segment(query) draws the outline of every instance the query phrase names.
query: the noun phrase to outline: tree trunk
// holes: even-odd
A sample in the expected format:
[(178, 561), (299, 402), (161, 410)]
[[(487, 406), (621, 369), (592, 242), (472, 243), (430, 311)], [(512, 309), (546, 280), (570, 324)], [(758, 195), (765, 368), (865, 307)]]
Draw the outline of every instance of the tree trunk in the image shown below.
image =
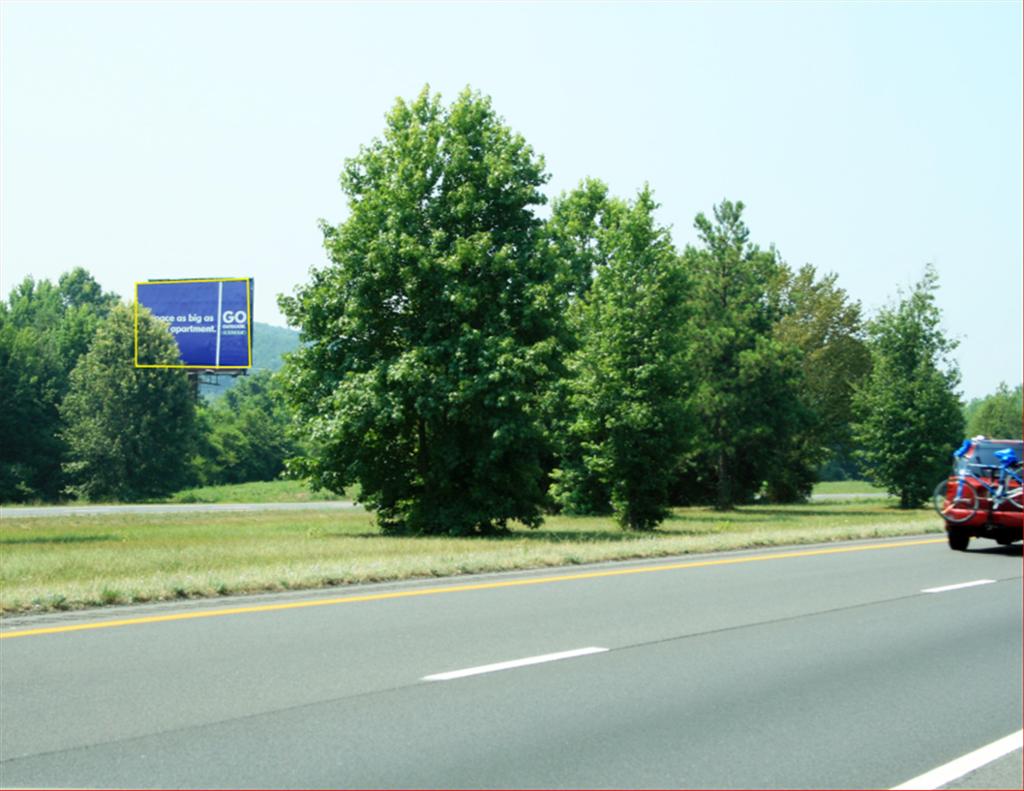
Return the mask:
[(717, 458), (717, 485), (716, 510), (730, 510), (732, 506), (730, 473), (726, 456), (726, 452), (723, 448), (718, 451)]
[(418, 465), (421, 481), (421, 485), (426, 489), (427, 477), (427, 473), (429, 469), (429, 464), (427, 444), (427, 436), (426, 427), (424, 419), (420, 417), (417, 422), (418, 443), (417, 456)]

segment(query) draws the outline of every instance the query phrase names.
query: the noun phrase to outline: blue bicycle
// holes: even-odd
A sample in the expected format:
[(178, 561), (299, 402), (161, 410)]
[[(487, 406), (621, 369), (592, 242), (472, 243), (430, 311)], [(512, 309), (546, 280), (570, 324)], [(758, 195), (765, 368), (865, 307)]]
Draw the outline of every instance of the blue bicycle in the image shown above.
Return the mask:
[[(951, 477), (938, 484), (933, 495), (933, 505), (940, 516), (948, 523), (961, 524), (972, 520), (981, 509), (991, 513), (1006, 504), (1008, 510), (1024, 510), (1024, 480), (1021, 476), (1021, 460), (1012, 448), (1007, 448), (994, 453), (999, 462), (994, 486), (990, 485), (986, 479), (992, 480), (993, 467), (981, 467), (990, 475), (980, 476), (968, 472), (968, 466), (979, 466), (963, 464), (955, 478)], [(962, 458), (969, 448), (967, 442), (953, 455)]]

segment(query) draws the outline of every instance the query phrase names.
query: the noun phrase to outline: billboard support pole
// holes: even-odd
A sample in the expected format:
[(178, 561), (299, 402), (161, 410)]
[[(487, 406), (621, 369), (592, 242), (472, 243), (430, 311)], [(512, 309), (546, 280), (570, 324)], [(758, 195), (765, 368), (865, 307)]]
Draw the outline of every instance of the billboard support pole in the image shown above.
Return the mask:
[(198, 404), (199, 402), (199, 371), (186, 371), (188, 380), (190, 393), (193, 401)]

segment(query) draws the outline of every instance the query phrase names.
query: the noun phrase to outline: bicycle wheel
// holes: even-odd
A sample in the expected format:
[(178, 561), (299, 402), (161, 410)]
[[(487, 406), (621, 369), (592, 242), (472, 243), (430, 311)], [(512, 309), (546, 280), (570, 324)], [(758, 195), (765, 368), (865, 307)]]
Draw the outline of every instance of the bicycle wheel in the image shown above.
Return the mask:
[(1016, 487), (1008, 491), (1005, 498), (1002, 502), (1011, 507), (1009, 509), (1024, 510), (1024, 489), (1021, 487)]
[(974, 486), (968, 482), (948, 481), (939, 482), (933, 494), (933, 505), (937, 513), (948, 523), (959, 524), (968, 521), (977, 514), (978, 496)]

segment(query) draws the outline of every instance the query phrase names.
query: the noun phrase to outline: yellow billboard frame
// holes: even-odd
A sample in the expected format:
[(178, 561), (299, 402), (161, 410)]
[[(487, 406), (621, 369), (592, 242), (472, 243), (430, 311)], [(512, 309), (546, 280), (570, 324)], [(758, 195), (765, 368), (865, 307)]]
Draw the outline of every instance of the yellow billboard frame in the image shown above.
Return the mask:
[[(195, 279), (174, 279), (151, 281), (135, 281), (134, 286), (134, 368), (163, 369), (208, 370), (214, 371), (223, 370), (245, 370), (252, 367), (252, 339), (251, 278), (199, 278)], [(247, 353), (248, 357), (248, 364), (243, 366), (221, 366), (174, 364), (140, 364), (138, 360), (139, 349), (138, 336), (139, 303), (138, 294), (139, 285), (148, 285), (160, 283), (212, 283), (238, 282), (245, 282), (246, 288)]]

